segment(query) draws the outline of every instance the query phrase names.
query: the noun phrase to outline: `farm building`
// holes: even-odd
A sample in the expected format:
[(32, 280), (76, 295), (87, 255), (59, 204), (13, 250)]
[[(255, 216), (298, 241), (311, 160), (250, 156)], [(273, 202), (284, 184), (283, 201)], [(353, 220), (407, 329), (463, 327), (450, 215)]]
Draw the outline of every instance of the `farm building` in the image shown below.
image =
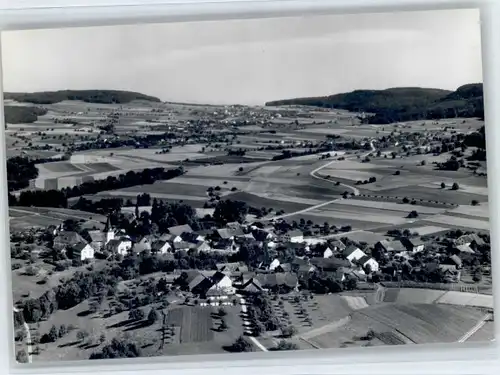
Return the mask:
[(232, 240), (226, 239), (228, 240), (222, 240), (215, 242), (212, 246), (212, 251), (214, 252), (218, 252), (232, 254), (237, 253), (239, 250), (239, 246)]
[(210, 288), (206, 291), (205, 295), (210, 296), (227, 296), (235, 294), (235, 287), (234, 289), (231, 279), (227, 275), (223, 273), (218, 271), (210, 278), (211, 284)]
[(482, 246), (486, 243), (476, 234), (468, 234), (462, 236), (455, 240), (455, 245), (459, 246), (462, 245), (467, 245), (473, 248), (475, 248), (478, 246)]
[(135, 252), (139, 253), (143, 251), (148, 251), (152, 250), (152, 244), (154, 241), (154, 237), (149, 235), (142, 237), (139, 241), (135, 243), (133, 247)]
[(323, 258), (317, 257), (311, 259), (311, 264), (319, 270), (324, 271), (333, 271), (342, 267), (349, 268), (351, 267), (351, 262), (346, 259), (334, 258), (336, 257), (328, 258)]
[(184, 232), (179, 236), (177, 236), (174, 240), (174, 242), (180, 242), (176, 239), (180, 237), (180, 240), (186, 242), (193, 243), (195, 244), (201, 241), (204, 241), (204, 237), (194, 232)]
[(243, 284), (242, 285), (240, 289), (243, 292), (247, 294), (252, 294), (261, 293), (264, 289), (260, 283), (257, 279), (252, 277)]
[(208, 242), (204, 241), (198, 241), (200, 242), (196, 243), (194, 247), (192, 248), (199, 252), (210, 252), (212, 251), (212, 247), (210, 246)]
[(256, 278), (262, 286), (264, 288), (276, 292), (287, 293), (298, 288), (298, 280), (296, 275), (292, 273), (277, 273), (273, 274), (260, 274), (256, 276)]
[(328, 247), (324, 250), (323, 254), (323, 258), (329, 258), (333, 256), (334, 254), (334, 252)]
[(70, 259), (78, 259), (82, 261), (88, 259), (93, 259), (94, 257), (94, 251), (93, 247), (89, 244), (85, 243), (78, 243), (70, 248), (66, 253)]
[(234, 262), (232, 263), (220, 263), (216, 264), (217, 270), (221, 272), (228, 273), (248, 272), (248, 266), (247, 266), (243, 263), (238, 262)]
[(355, 246), (351, 245), (344, 249), (343, 253), (342, 253), (345, 258), (352, 263), (360, 259), (366, 255), (362, 250)]
[(407, 251), (406, 247), (399, 240), (391, 241), (384, 240), (380, 241), (375, 244), (375, 248), (384, 252), (403, 252)]
[(181, 241), (179, 242), (173, 242), (173, 245), (172, 243), (173, 248), (176, 252), (179, 251), (187, 251), (196, 245), (188, 242)]
[(80, 243), (87, 243), (77, 232), (71, 231), (60, 231), (56, 236), (53, 241), (53, 245), (54, 249), (58, 250), (62, 250), (76, 245)]
[(469, 244), (463, 244), (461, 245), (455, 245), (453, 249), (453, 250), (455, 253), (462, 254), (462, 256), (475, 254), (475, 252), (471, 247)]
[(344, 243), (340, 240), (339, 239), (335, 239), (330, 241), (330, 247), (334, 250), (339, 251), (343, 251), (346, 247)]
[(406, 237), (401, 239), (401, 243), (406, 247), (407, 251), (414, 252), (419, 252), (424, 250), (425, 246), (424, 242), (419, 238), (406, 238)]
[(287, 242), (296, 243), (300, 243), (304, 241), (304, 237), (302, 231), (298, 230), (293, 230), (286, 233), (286, 234), (282, 236), (282, 241)]
[(90, 244), (96, 251), (100, 251), (105, 244), (106, 240), (106, 234), (99, 230), (94, 230), (92, 231), (88, 231), (89, 236), (91, 241)]
[(220, 229), (215, 230), (214, 234), (214, 238), (227, 240), (228, 239), (233, 240), (237, 237), (245, 235), (241, 227), (229, 228), (230, 227), (226, 228)]

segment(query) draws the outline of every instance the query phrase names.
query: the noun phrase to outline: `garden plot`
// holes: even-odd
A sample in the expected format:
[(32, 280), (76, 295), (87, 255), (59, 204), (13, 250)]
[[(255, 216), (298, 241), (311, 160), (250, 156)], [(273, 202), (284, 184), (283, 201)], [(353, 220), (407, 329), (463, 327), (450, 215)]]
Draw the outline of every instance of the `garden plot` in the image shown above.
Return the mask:
[(337, 211), (320, 209), (316, 209), (307, 212), (308, 215), (313, 216), (324, 217), (347, 220), (354, 220), (354, 221), (362, 219), (373, 223), (395, 225), (406, 224), (409, 220), (401, 217), (402, 216), (390, 215), (375, 212), (372, 214), (367, 215), (366, 212), (355, 212)]
[(423, 289), (411, 288), (406, 289), (389, 289), (392, 290), (398, 290), (397, 296), (394, 302), (401, 304), (430, 304), (435, 302), (444, 295), (446, 291), (435, 290)]
[(418, 227), (410, 228), (414, 231), (417, 232), (420, 236), (424, 236), (442, 232), (448, 231), (451, 229), (449, 228), (434, 226), (420, 226), (422, 227)]
[(431, 216), (424, 219), (426, 222), (435, 223), (441, 225), (446, 225), (455, 228), (459, 227), (461, 228), (465, 228), (479, 230), (490, 231), (490, 226), (489, 221), (472, 219), (455, 216), (441, 215), (434, 215), (436, 216)]
[(204, 309), (200, 307), (183, 307), (177, 308), (171, 310), (168, 315), (168, 324), (180, 327), (180, 343), (200, 342), (204, 342), (213, 340), (213, 336), (212, 326), (213, 326), (210, 308)]
[(333, 204), (335, 205), (356, 206), (354, 207), (373, 208), (383, 210), (396, 211), (400, 211), (408, 213), (415, 210), (419, 213), (426, 214), (434, 214), (441, 213), (445, 211), (445, 209), (430, 207), (407, 204), (402, 204), (390, 202), (373, 201), (365, 200), (359, 200), (348, 199), (344, 200), (341, 200)]
[(461, 306), (468, 306), (489, 308), (493, 308), (493, 295), (488, 295), (473, 293), (462, 292), (452, 291), (448, 291), (439, 298), (435, 303), (444, 304), (454, 305)]

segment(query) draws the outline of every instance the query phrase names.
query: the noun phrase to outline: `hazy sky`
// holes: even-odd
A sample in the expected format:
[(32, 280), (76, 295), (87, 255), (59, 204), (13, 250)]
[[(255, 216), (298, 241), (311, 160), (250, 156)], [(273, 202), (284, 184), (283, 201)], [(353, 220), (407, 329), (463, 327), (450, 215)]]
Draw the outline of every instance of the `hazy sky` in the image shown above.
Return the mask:
[(455, 89), (462, 84), (482, 81), (479, 10), (456, 10), (381, 14), (319, 16), (276, 19), (120, 26), (5, 32), (2, 36), (4, 91), (31, 91), (73, 89), (118, 89), (138, 91), (159, 97), (163, 100), (192, 102), (258, 104), (270, 100), (295, 97), (326, 95), (358, 89), (380, 89), (399, 86), (413, 86)]

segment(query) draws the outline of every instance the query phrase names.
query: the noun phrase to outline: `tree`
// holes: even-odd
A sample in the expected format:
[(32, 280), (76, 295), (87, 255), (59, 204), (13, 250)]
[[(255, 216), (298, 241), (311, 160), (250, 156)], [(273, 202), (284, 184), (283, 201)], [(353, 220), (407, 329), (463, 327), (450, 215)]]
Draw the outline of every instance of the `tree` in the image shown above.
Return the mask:
[(143, 310), (139, 309), (131, 309), (128, 316), (130, 320), (134, 320), (136, 321), (144, 319), (144, 314)]
[(154, 324), (158, 319), (158, 315), (155, 309), (153, 308), (152, 307), (147, 317), (147, 319), (150, 324)]
[(227, 330), (228, 326), (225, 320), (226, 319), (222, 319), (219, 327), (221, 331), (223, 331)]
[(221, 317), (223, 317), (227, 315), (227, 313), (224, 308), (220, 307), (218, 310), (218, 315)]
[(446, 185), (443, 181), (440, 186), (441, 186), (442, 189), (446, 188)]
[(459, 190), (459, 184), (456, 182), (454, 182), (451, 189), (454, 190)]
[(271, 350), (276, 351), (294, 350), (298, 350), (299, 349), (297, 345), (298, 344), (288, 342), (284, 340), (280, 340), (278, 344)]
[(86, 339), (89, 335), (89, 333), (85, 330), (81, 330), (77, 332), (77, 339), (80, 341), (82, 341)]
[(16, 361), (19, 363), (26, 363), (28, 362), (28, 358), (27, 354), (25, 350), (21, 350), (16, 353)]
[(477, 200), (472, 200), (471, 203), (472, 206), (476, 206), (480, 204), (479, 203)]
[(292, 325), (284, 327), (281, 328), (281, 335), (284, 337), (289, 338), (296, 334), (297, 332), (296, 328)]
[(119, 358), (131, 358), (138, 357), (142, 354), (135, 344), (127, 341), (121, 341), (115, 337), (108, 346), (107, 344), (100, 352), (96, 352), (91, 354), (90, 359), (96, 359)]
[(104, 333), (102, 333), (99, 338), (99, 340), (100, 344), (104, 343), (106, 341), (106, 337)]
[(417, 218), (419, 216), (417, 211), (414, 210), (410, 212), (407, 217), (410, 218)]
[(66, 326), (64, 324), (60, 326), (59, 330), (58, 335), (60, 338), (64, 336), (65, 334), (66, 336), (67, 331), (68, 331)]
[(52, 325), (51, 329), (50, 330), (48, 336), (48, 340), (49, 338), (50, 342), (55, 342), (58, 338), (58, 331), (55, 325)]
[(232, 351), (237, 352), (249, 352), (253, 349), (251, 344), (242, 336), (240, 336), (232, 345), (231, 347)]

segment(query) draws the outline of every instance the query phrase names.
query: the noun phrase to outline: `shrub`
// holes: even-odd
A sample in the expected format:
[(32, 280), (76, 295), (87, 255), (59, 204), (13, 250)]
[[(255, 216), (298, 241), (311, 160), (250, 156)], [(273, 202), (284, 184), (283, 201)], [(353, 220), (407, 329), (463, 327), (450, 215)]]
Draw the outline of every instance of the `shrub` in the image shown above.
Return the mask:
[(477, 200), (472, 200), (471, 204), (472, 206), (476, 206), (480, 204), (479, 203)]
[(402, 202), (406, 204), (409, 203), (409, 199), (406, 197), (404, 197), (402, 201), (404, 201)]
[(446, 188), (446, 185), (443, 181), (440, 186), (441, 186), (442, 189)]
[(144, 312), (140, 309), (134, 309), (130, 311), (128, 316), (130, 320), (140, 320), (144, 319)]
[(16, 361), (19, 363), (26, 363), (28, 362), (28, 358), (27, 354), (25, 350), (21, 350), (16, 353)]
[(459, 190), (459, 184), (455, 182), (454, 182), (451, 189), (454, 190)]
[(293, 350), (297, 350), (298, 348), (297, 344), (288, 342), (284, 340), (282, 340), (271, 350), (275, 351)]
[(249, 352), (253, 349), (251, 344), (242, 336), (240, 336), (231, 346), (232, 351), (237, 352)]

